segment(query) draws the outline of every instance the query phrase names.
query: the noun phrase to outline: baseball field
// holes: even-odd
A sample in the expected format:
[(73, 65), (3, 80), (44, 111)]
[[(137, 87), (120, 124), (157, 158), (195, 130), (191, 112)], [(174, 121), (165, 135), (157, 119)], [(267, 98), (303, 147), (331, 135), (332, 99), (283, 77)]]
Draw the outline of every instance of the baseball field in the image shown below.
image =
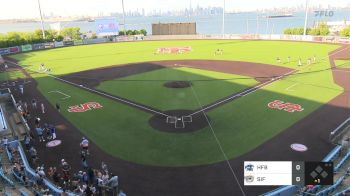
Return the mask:
[[(72, 126), (74, 130), (63, 129), (58, 135), (62, 140), (62, 146), (54, 153), (70, 154), (72, 143), (79, 141), (78, 135), (84, 135), (96, 146), (96, 150), (111, 161), (119, 160), (124, 164), (135, 164), (144, 168), (160, 168), (164, 172), (192, 168), (207, 168), (228, 165), (233, 175), (241, 177), (241, 168), (229, 163), (252, 153), (261, 152), (255, 159), (262, 160), (266, 157), (301, 159), (308, 156), (313, 160), (321, 159), (332, 146), (326, 143), (328, 131), (304, 125), (307, 120), (314, 117), (317, 112), (320, 123), (330, 123), (326, 128), (337, 126), (334, 122), (342, 121), (343, 115), (332, 122), (332, 116), (338, 116), (334, 113), (320, 112), (326, 107), (343, 108), (342, 104), (331, 103), (345, 93), (346, 86), (335, 78), (331, 56), (333, 51), (345, 50), (344, 46), (303, 42), (220, 40), (184, 40), (182, 41), (152, 41), (89, 45), (18, 54), (10, 56), (29, 74), (35, 84), (32, 91), (39, 94), (54, 107), (58, 102), (62, 108), (59, 114)], [(264, 151), (264, 147), (284, 134), (292, 134), (297, 132), (300, 137), (288, 137), (277, 142), (273, 152)], [(156, 53), (161, 48), (175, 48), (190, 47), (191, 51), (172, 53)], [(296, 152), (289, 148), (292, 143), (302, 143), (309, 148), (306, 152)], [(348, 61), (343, 59), (335, 61), (337, 67), (345, 68), (350, 66)], [(222, 178), (242, 186), (243, 180)], [(203, 183), (197, 181), (199, 186), (193, 190), (200, 195)], [(48, 114), (48, 119), (55, 123), (55, 117)], [(228, 190), (241, 192), (237, 187)], [(300, 123), (305, 123), (302, 127), (296, 128)], [(164, 195), (166, 186), (164, 182), (164, 191), (159, 193)], [(45, 71), (39, 64), (45, 64)], [(222, 192), (215, 190), (212, 195)], [(159, 177), (159, 181), (169, 181)], [(136, 171), (128, 169), (129, 174)], [(182, 193), (178, 187), (176, 193)], [(214, 184), (222, 181), (217, 179)], [(197, 183), (191, 180), (192, 185)]]

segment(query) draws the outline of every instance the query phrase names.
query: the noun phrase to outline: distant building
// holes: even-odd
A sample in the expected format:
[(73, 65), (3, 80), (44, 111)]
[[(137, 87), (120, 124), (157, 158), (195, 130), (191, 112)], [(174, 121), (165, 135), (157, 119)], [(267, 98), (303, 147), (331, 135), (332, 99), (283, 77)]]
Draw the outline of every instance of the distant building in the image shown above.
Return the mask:
[(331, 21), (327, 22), (327, 26), (329, 27), (330, 33), (332, 35), (339, 35), (341, 31), (349, 26), (350, 26), (350, 21), (343, 20), (345, 21)]
[(155, 24), (152, 24), (152, 35), (192, 35), (196, 34), (196, 23), (159, 23)]

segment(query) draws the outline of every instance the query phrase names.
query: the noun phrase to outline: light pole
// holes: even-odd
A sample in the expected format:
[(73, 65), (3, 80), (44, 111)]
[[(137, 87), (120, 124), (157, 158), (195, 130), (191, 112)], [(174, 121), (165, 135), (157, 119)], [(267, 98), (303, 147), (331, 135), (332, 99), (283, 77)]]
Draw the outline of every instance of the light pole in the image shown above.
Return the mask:
[(308, 12), (309, 0), (306, 0), (306, 4), (305, 17), (304, 30), (303, 35), (305, 38), (307, 29), (308, 17)]
[(38, 0), (38, 4), (40, 15), (41, 23), (41, 27), (43, 39), (45, 39), (45, 34), (43, 20), (41, 8), (40, 4), (40, 0)]
[(223, 0), (223, 8), (222, 23), (222, 34), (224, 40), (225, 37), (225, 0)]
[(124, 34), (126, 37), (126, 33), (125, 22), (125, 13), (124, 4), (124, 0), (122, 0), (122, 4), (123, 14), (123, 24), (124, 22), (123, 26)]

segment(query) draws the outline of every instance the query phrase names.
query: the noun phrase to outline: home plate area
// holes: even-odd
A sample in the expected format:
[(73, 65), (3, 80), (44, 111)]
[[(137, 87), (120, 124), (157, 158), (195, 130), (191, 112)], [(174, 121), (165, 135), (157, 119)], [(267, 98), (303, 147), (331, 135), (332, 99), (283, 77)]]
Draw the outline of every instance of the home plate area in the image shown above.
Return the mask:
[(208, 126), (208, 121), (206, 116), (202, 113), (198, 113), (193, 115), (188, 115), (193, 113), (193, 111), (189, 110), (170, 110), (172, 111), (167, 111), (165, 112), (166, 116), (159, 114), (157, 114), (151, 117), (149, 121), (150, 126), (157, 130), (165, 132), (178, 133), (184, 133), (196, 131)]
[(185, 116), (179, 117), (173, 116), (169, 116), (166, 118), (166, 122), (171, 124), (175, 124), (175, 128), (185, 128), (185, 123), (191, 123), (192, 121), (192, 116)]

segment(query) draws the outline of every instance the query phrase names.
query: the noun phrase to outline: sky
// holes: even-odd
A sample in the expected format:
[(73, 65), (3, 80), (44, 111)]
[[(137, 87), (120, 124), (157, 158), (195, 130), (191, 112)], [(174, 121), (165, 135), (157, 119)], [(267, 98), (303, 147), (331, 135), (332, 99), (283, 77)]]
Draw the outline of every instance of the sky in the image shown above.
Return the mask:
[[(43, 13), (49, 15), (51, 12), (57, 15), (65, 16), (84, 15), (96, 15), (100, 12), (108, 13), (113, 12), (122, 12), (122, 0), (40, 0)], [(139, 9), (140, 10), (145, 9), (146, 13), (155, 10), (161, 10), (163, 11), (184, 9), (190, 7), (190, 2), (192, 3), (192, 7), (199, 5), (202, 7), (212, 6), (221, 7), (224, 0), (124, 0), (125, 8), (126, 11)], [(39, 18), (38, 5), (38, 0), (0, 0), (4, 2), (0, 5), (0, 19), (11, 19), (16, 18), (20, 19), (27, 18)], [(257, 9), (267, 8), (290, 7), (298, 5), (304, 5), (306, 0), (226, 0), (226, 10), (253, 11)], [(329, 5), (334, 6), (344, 6), (349, 4), (350, 0), (310, 0), (310, 5), (317, 5), (321, 4), (325, 6)]]

